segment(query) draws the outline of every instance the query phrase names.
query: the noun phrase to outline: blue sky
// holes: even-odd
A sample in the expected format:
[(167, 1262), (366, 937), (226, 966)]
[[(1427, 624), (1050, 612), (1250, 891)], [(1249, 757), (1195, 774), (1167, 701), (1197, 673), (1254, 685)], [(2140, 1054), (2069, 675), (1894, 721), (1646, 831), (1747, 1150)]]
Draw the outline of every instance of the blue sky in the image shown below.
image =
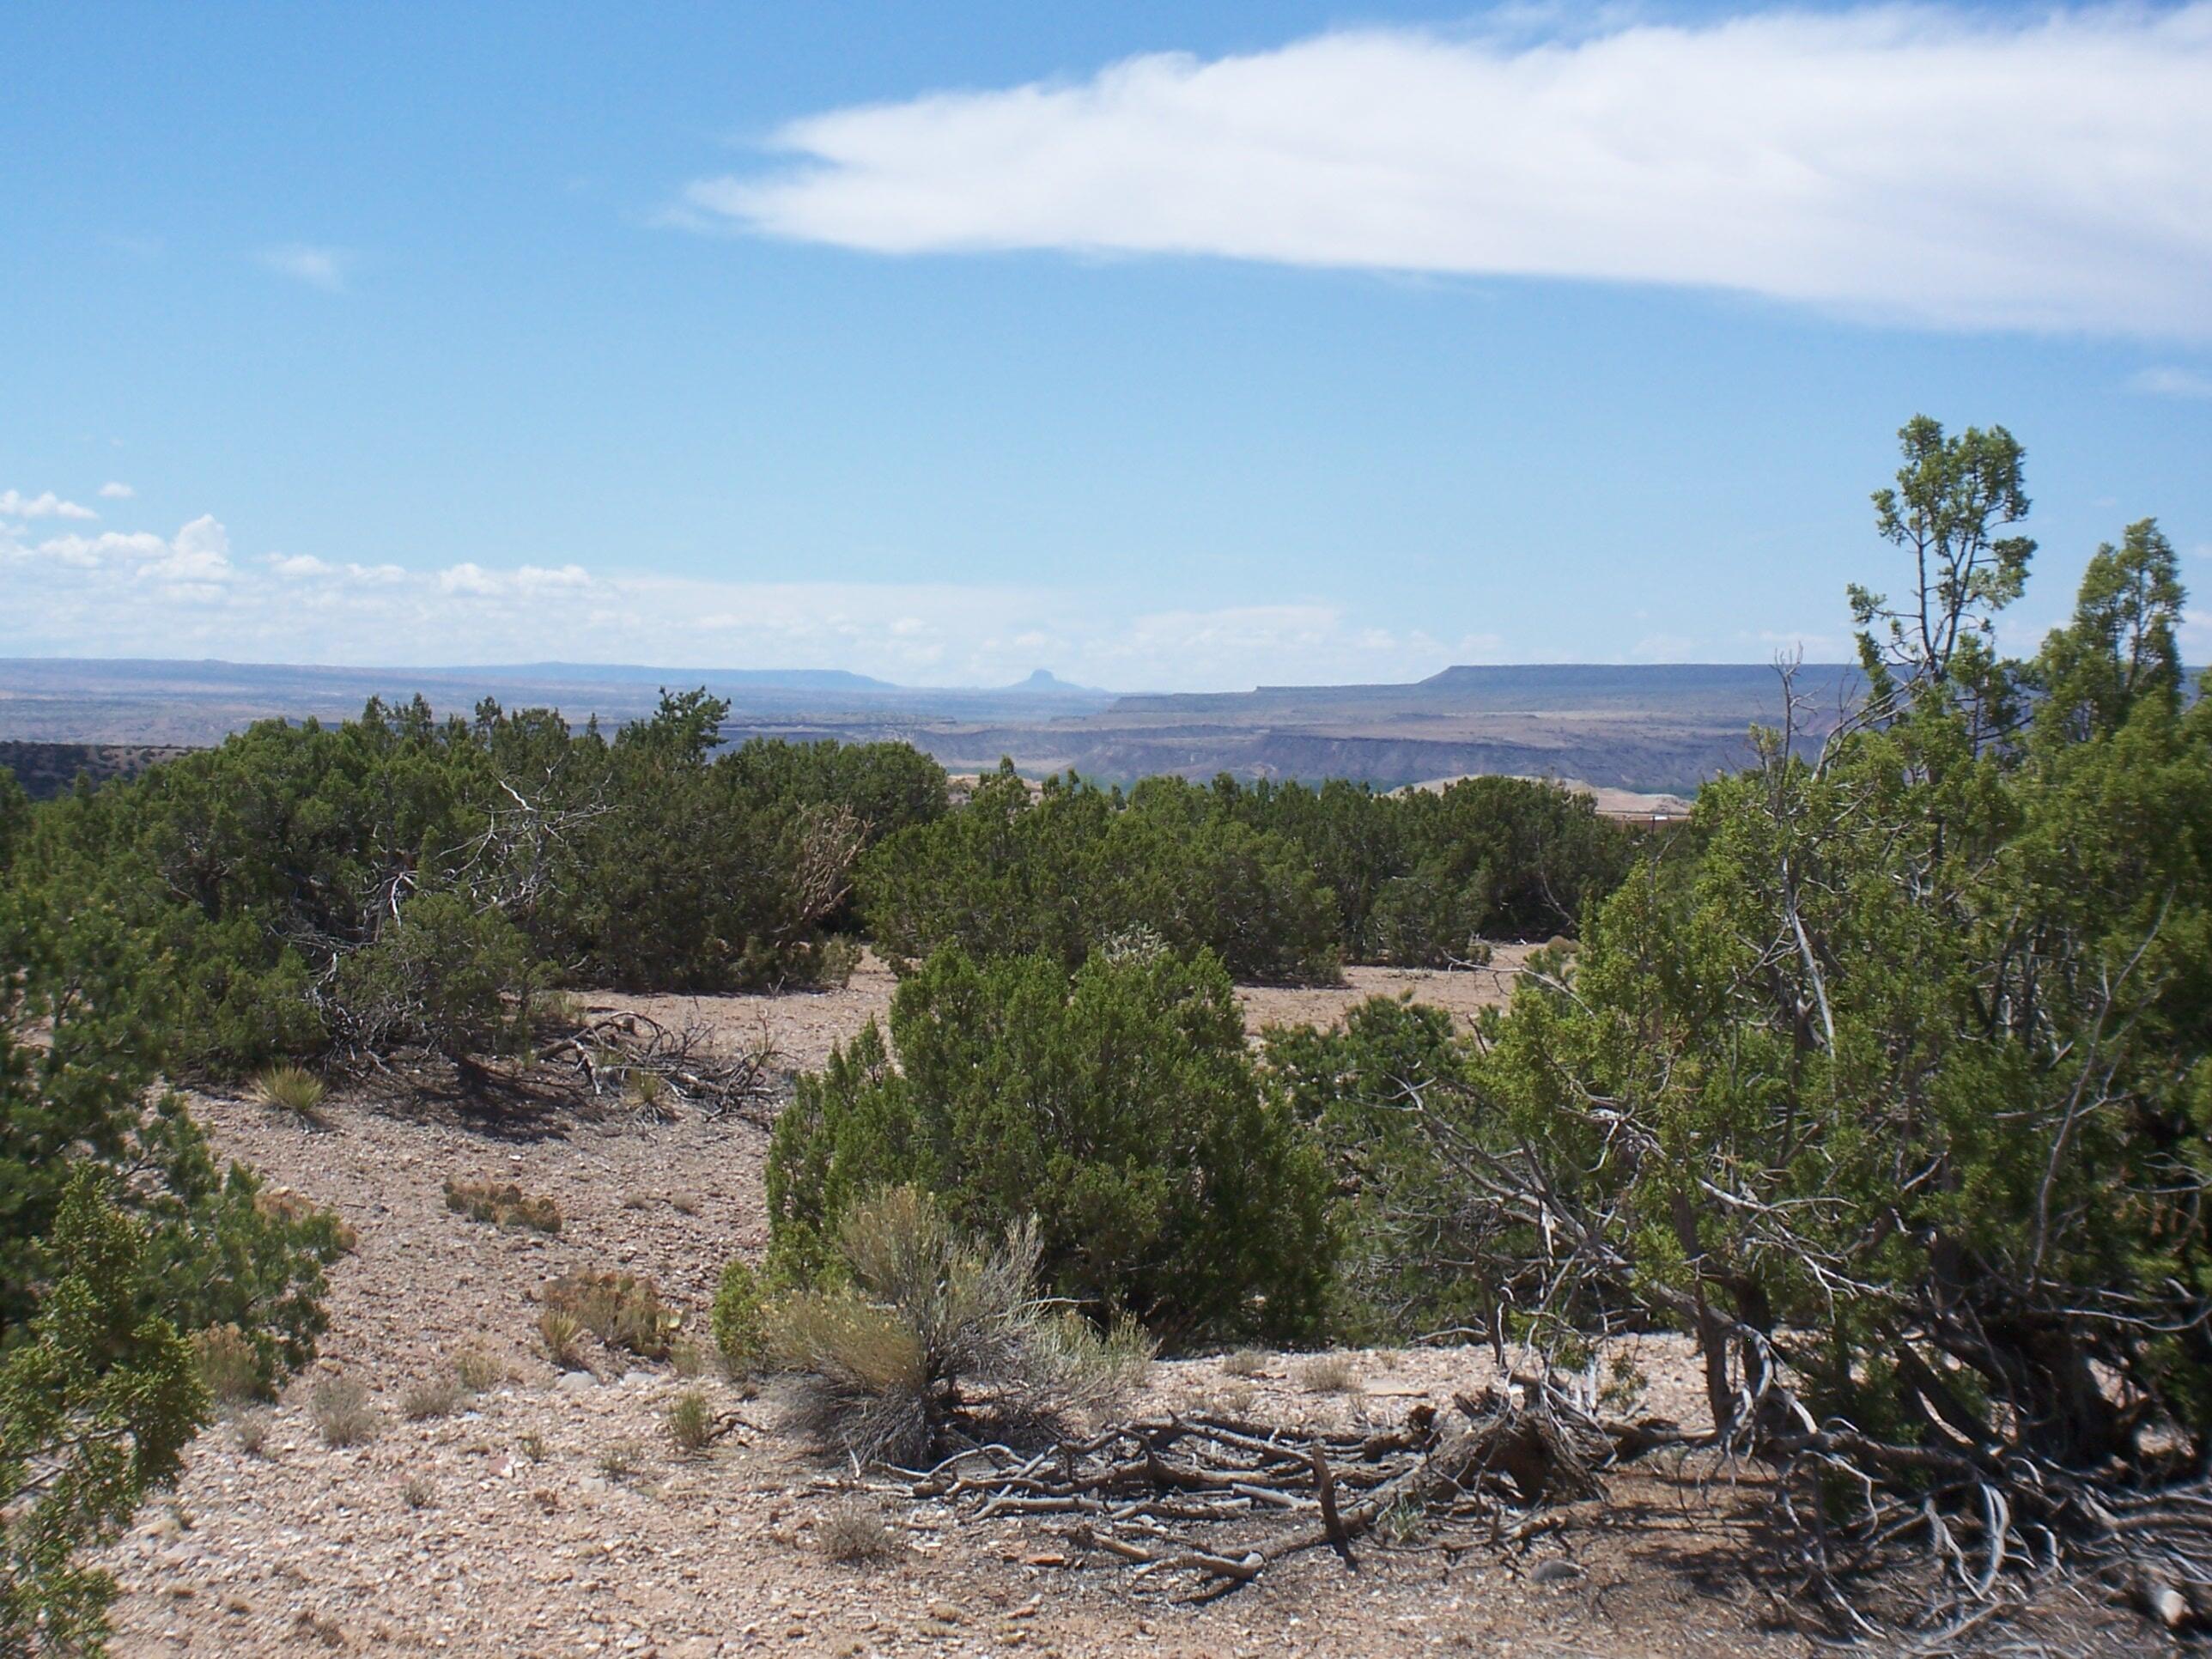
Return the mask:
[(2212, 592), (2212, 6), (2096, 12), (1299, 5), (113, 6), (17, 3), (0, 12), (0, 652), (404, 664), (592, 659), (683, 666), (845, 666), (914, 683), (997, 684), (1039, 666), (1115, 689), (1417, 678), (1456, 660), (1762, 660), (1789, 641), (1839, 655), (1846, 580), (1897, 581), (1867, 507), (1905, 416), (2008, 425), (2027, 445), (2039, 571), (2011, 632), (2025, 646), (2066, 610), (2082, 559), (2131, 519), (2155, 514)]

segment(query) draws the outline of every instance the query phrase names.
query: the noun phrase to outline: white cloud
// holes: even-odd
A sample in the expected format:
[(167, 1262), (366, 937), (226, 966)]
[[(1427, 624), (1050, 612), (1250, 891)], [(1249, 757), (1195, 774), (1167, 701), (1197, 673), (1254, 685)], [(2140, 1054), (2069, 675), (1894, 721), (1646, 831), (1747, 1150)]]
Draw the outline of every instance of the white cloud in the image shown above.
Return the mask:
[(464, 562), (437, 573), (437, 584), (441, 592), (450, 595), (489, 596), (499, 591), (499, 584), (479, 565), (472, 562)]
[(2190, 399), (2212, 399), (2212, 376), (2172, 365), (2145, 368), (2130, 378), (2130, 389), (2148, 395)]
[(100, 516), (97, 513), (73, 501), (61, 498), (50, 490), (33, 497), (27, 497), (13, 488), (0, 492), (0, 516), (28, 519), (57, 518), (76, 520), (95, 520)]
[(97, 493), (100, 498), (110, 500), (127, 500), (134, 498), (137, 493), (135, 488), (127, 483), (112, 481), (102, 484)]
[(256, 256), (264, 265), (278, 274), (331, 292), (344, 291), (347, 274), (354, 260), (349, 251), (335, 247), (299, 244), (288, 244), (262, 249)]
[(1707, 286), (1936, 326), (2069, 329), (2188, 337), (2212, 333), (2212, 0), (2160, 10), (2136, 6), (2004, 13), (1885, 5), (1837, 13), (1773, 12), (1697, 25), (1636, 25), (1545, 43), (1498, 33), (1458, 38), (1401, 28), (1332, 33), (1267, 52), (1207, 61), (1181, 54), (1137, 57), (1078, 82), (930, 95), (800, 118), (773, 136), (790, 164), (750, 176), (699, 179), (684, 193), (688, 215), (765, 234), (888, 252), (1030, 249), (1213, 255), (1317, 266)]

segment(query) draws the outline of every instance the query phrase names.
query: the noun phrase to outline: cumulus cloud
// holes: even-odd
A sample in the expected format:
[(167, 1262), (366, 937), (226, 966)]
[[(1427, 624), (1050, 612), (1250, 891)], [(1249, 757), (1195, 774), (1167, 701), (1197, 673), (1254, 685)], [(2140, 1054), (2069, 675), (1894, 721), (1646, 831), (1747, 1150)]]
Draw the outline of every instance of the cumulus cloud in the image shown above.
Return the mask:
[(1269, 51), (1206, 61), (1179, 53), (1134, 58), (1079, 81), (926, 96), (817, 114), (787, 125), (770, 141), (787, 164), (692, 183), (684, 197), (690, 217), (773, 235), (892, 253), (1022, 249), (1211, 255), (1321, 267), (1571, 278), (1714, 288), (1934, 326), (2056, 329), (2199, 337), (2212, 328), (2212, 0), (2160, 10), (2135, 6), (2005, 13), (1905, 6), (1761, 14), (1695, 25), (1636, 25), (1558, 40), (1389, 29), (1331, 33)]
[(280, 275), (331, 292), (343, 292), (353, 255), (342, 248), (295, 243), (264, 248), (255, 256), (266, 268)]
[(2130, 378), (2130, 389), (2147, 395), (2189, 399), (2212, 399), (2212, 376), (2179, 367), (2162, 366), (2143, 369)]
[(27, 544), (12, 537), (0, 543), (0, 552), (12, 563), (44, 562), (64, 569), (119, 574), (132, 580), (200, 587), (228, 581), (233, 574), (227, 529), (211, 515), (203, 515), (182, 526), (172, 538), (145, 532), (106, 532), (93, 537), (71, 533)]
[(56, 518), (76, 520), (95, 520), (100, 516), (97, 513), (76, 502), (61, 498), (50, 490), (35, 496), (27, 496), (13, 488), (0, 492), (0, 516), (28, 519)]
[(137, 490), (127, 483), (111, 481), (102, 484), (97, 493), (100, 498), (110, 500), (127, 500), (135, 498)]

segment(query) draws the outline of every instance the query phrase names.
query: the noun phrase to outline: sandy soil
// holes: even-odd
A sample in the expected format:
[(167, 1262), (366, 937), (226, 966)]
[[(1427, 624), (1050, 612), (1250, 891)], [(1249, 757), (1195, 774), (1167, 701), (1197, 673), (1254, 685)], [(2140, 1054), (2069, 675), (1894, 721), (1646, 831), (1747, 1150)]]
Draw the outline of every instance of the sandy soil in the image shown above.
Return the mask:
[[(696, 1024), (727, 1043), (772, 1042), (781, 1065), (797, 1070), (816, 1069), (826, 1061), (832, 1044), (847, 1042), (871, 1018), (886, 1015), (897, 980), (872, 952), (866, 952), (848, 986), (834, 990), (778, 995), (641, 995), (612, 992), (580, 994), (587, 1008), (633, 1008), (678, 1030)], [(1268, 1024), (1339, 1024), (1348, 1009), (1373, 996), (1409, 997), (1450, 1012), (1462, 1028), (1469, 1027), (1482, 1008), (1503, 1006), (1510, 998), (1514, 978), (1535, 946), (1504, 942), (1493, 947), (1492, 962), (1483, 968), (1447, 970), (1356, 966), (1346, 969), (1342, 985), (1316, 988), (1250, 985), (1238, 988), (1249, 1030), (1255, 1036)]]
[[(338, 1211), (359, 1231), (358, 1249), (335, 1268), (324, 1358), (268, 1413), (258, 1455), (227, 1422), (194, 1444), (177, 1493), (150, 1506), (110, 1558), (125, 1586), (115, 1651), (127, 1656), (432, 1652), (496, 1655), (943, 1654), (1378, 1655), (1431, 1651), (1558, 1656), (1805, 1654), (1807, 1640), (1763, 1625), (1767, 1604), (1747, 1576), (1756, 1516), (1748, 1496), (1705, 1468), (1656, 1465), (1617, 1480), (1604, 1517), (1517, 1553), (1367, 1545), (1355, 1575), (1324, 1552), (1282, 1564), (1256, 1586), (1198, 1608), (1176, 1603), (1041, 1519), (966, 1522), (942, 1510), (889, 1505), (910, 1547), (895, 1566), (848, 1568), (827, 1561), (813, 1537), (844, 1476), (777, 1429), (777, 1407), (720, 1378), (591, 1350), (592, 1374), (556, 1374), (534, 1334), (544, 1282), (569, 1269), (618, 1266), (656, 1277), (698, 1334), (720, 1262), (764, 1245), (760, 1127), (687, 1115), (647, 1125), (552, 1094), (471, 1100), (428, 1092), (341, 1100), (315, 1130), (234, 1098), (199, 1097), (195, 1108), (224, 1150)], [(1360, 1352), (1357, 1395), (1310, 1394), (1295, 1357), (1273, 1355), (1249, 1382), (1225, 1377), (1216, 1358), (1160, 1363), (1149, 1386), (1152, 1405), (1255, 1396), (1246, 1409), (1289, 1419), (1357, 1416), (1382, 1425), (1494, 1376), (1485, 1350)], [(702, 999), (698, 1006), (736, 1041), (766, 1031), (792, 1063), (812, 1063), (884, 1002), (889, 977), (871, 968), (848, 990), (812, 997)], [(558, 1237), (495, 1231), (446, 1210), (443, 1182), (491, 1176), (555, 1196), (566, 1220)], [(400, 1403), (473, 1346), (500, 1357), (509, 1377), (457, 1414), (410, 1423)], [(374, 1393), (380, 1430), (367, 1444), (332, 1450), (317, 1437), (307, 1402), (317, 1379), (356, 1376)], [(695, 1386), (745, 1425), (698, 1458), (678, 1455), (664, 1429), (670, 1401)], [(1699, 1400), (1680, 1346), (1659, 1340), (1641, 1352), (1655, 1408), (1697, 1422)], [(1255, 994), (1255, 1018), (1326, 1012), (1371, 988), (1358, 982), (1341, 992)], [(1467, 981), (1409, 988), (1455, 998), (1464, 1013), (1484, 994)], [(1565, 1554), (1580, 1571), (1560, 1583), (1533, 1580), (1535, 1563)]]

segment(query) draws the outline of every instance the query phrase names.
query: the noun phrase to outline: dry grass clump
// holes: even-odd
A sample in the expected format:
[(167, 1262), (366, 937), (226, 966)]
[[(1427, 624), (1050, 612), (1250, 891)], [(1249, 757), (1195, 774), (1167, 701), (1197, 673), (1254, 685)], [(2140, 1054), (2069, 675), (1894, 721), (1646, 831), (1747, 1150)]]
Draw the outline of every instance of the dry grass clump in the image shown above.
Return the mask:
[(548, 1234), (558, 1234), (563, 1222), (557, 1202), (550, 1195), (528, 1195), (514, 1182), (447, 1180), (443, 1187), (447, 1208), (476, 1221), (507, 1228), (524, 1228)]
[(1296, 1370), (1297, 1382), (1310, 1393), (1356, 1395), (1364, 1392), (1364, 1383), (1350, 1356), (1334, 1352), (1316, 1355), (1302, 1363)]
[(635, 1477), (643, 1467), (643, 1449), (632, 1440), (623, 1439), (612, 1442), (602, 1448), (596, 1460), (596, 1466), (602, 1475), (610, 1480), (623, 1480)]
[(1232, 1418), (1243, 1418), (1249, 1416), (1256, 1401), (1256, 1389), (1248, 1382), (1238, 1380), (1225, 1383), (1214, 1392), (1209, 1403), (1212, 1410)]
[(410, 1475), (402, 1480), (400, 1492), (403, 1501), (410, 1510), (419, 1510), (435, 1506), (436, 1498), (435, 1489), (427, 1479), (419, 1475)]
[(231, 1420), (231, 1427), (239, 1449), (247, 1455), (257, 1457), (264, 1455), (271, 1425), (271, 1415), (267, 1410), (256, 1408), (240, 1412)]
[(582, 1321), (574, 1314), (562, 1309), (550, 1307), (542, 1312), (538, 1322), (539, 1334), (548, 1358), (556, 1367), (565, 1371), (580, 1370), (583, 1364), (580, 1344), (585, 1329)]
[(550, 1451), (542, 1435), (532, 1430), (523, 1434), (517, 1440), (517, 1447), (532, 1464), (543, 1463)]
[(258, 1103), (311, 1122), (319, 1121), (319, 1109), (328, 1091), (325, 1082), (307, 1068), (293, 1063), (268, 1066), (255, 1078), (252, 1096)]
[(265, 1388), (259, 1353), (234, 1323), (203, 1329), (193, 1340), (195, 1362), (200, 1379), (213, 1400), (221, 1406), (240, 1406), (264, 1396)]
[(884, 1565), (899, 1559), (907, 1553), (907, 1541), (884, 1517), (877, 1507), (854, 1498), (840, 1502), (827, 1511), (816, 1528), (816, 1547), (830, 1560), (847, 1565)]
[(665, 1421), (670, 1438), (680, 1454), (695, 1456), (705, 1451), (716, 1437), (716, 1425), (713, 1410), (705, 1395), (698, 1389), (688, 1389), (678, 1395), (668, 1407)]
[(309, 1400), (309, 1414), (325, 1444), (335, 1449), (362, 1444), (374, 1437), (378, 1425), (377, 1415), (366, 1387), (356, 1376), (325, 1377), (315, 1385)]
[(661, 1358), (667, 1353), (681, 1316), (666, 1306), (653, 1279), (626, 1272), (603, 1271), (571, 1273), (546, 1288), (545, 1302), (549, 1310), (570, 1314), (608, 1346), (624, 1349), (647, 1358)]
[(457, 1378), (448, 1377), (413, 1387), (403, 1396), (402, 1415), (409, 1422), (424, 1421), (448, 1416), (466, 1400), (468, 1393)]
[(508, 1368), (503, 1360), (480, 1346), (471, 1346), (461, 1349), (454, 1358), (455, 1376), (461, 1388), (471, 1395), (487, 1393), (508, 1379)]
[(1223, 1357), (1219, 1363), (1219, 1368), (1225, 1376), (1238, 1378), (1254, 1378), (1264, 1374), (1269, 1364), (1269, 1356), (1256, 1349), (1245, 1348), (1235, 1351)]
[(844, 1455), (906, 1464), (933, 1456), (950, 1430), (1008, 1443), (1056, 1438), (1126, 1396), (1143, 1377), (1152, 1354), (1149, 1338), (1127, 1321), (1103, 1338), (1079, 1315), (1040, 1300), (1032, 1285), (1040, 1243), (1033, 1225), (1011, 1231), (1002, 1248), (987, 1249), (963, 1237), (927, 1194), (906, 1188), (887, 1189), (853, 1207), (839, 1235), (848, 1283), (792, 1296), (775, 1309), (771, 1345), (788, 1372), (794, 1425)]

